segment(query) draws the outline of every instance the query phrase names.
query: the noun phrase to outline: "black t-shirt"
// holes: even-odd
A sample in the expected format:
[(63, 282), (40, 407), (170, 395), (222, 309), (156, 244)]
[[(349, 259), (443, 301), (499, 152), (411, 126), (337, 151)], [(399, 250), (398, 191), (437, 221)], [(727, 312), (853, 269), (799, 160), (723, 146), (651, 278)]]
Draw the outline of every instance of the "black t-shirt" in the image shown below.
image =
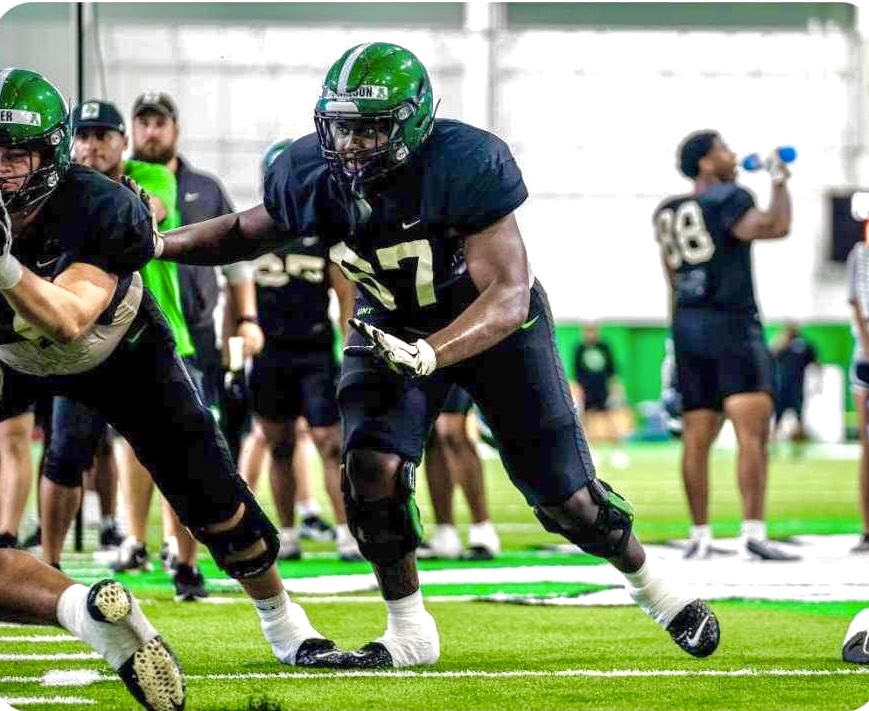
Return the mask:
[(664, 251), (665, 257), (675, 274), (673, 287), (676, 307), (704, 307), (752, 313), (757, 311), (754, 294), (750, 242), (740, 240), (733, 235), (732, 228), (755, 203), (751, 193), (734, 183), (718, 183), (701, 194), (669, 197), (654, 212), (656, 237)]
[[(177, 203), (183, 225), (189, 225), (234, 212), (232, 204), (218, 181), (210, 175), (193, 170), (179, 156), (176, 177), (178, 182)], [(184, 317), (189, 327), (195, 330), (214, 329), (214, 320), (213, 313), (218, 301), (220, 292), (215, 267), (178, 264), (178, 271)]]
[(264, 205), (279, 227), (294, 236), (319, 236), (327, 242), (330, 257), (359, 287), (360, 296), (369, 308), (393, 318), (396, 326), (412, 327), (420, 333), (430, 333), (450, 322), (479, 294), (467, 274), (462, 241), (515, 210), (528, 197), (524, 181), (507, 145), (495, 135), (454, 120), (438, 119), (427, 143), (409, 162), (370, 192), (371, 217), (361, 223), (352, 200), (330, 175), (314, 133), (296, 141), (274, 161), (265, 178)]
[(284, 342), (293, 342), (305, 347), (329, 349), (333, 346), (334, 332), (328, 314), (329, 299), (328, 256), (324, 240), (314, 234), (295, 241), (287, 248), (261, 256), (253, 261), (259, 321), (266, 337)]
[(609, 379), (615, 374), (615, 365), (611, 350), (607, 344), (602, 342), (591, 344), (581, 343), (577, 346), (574, 356), (574, 365), (576, 380), (585, 390), (596, 393), (606, 393)]
[[(40, 276), (52, 280), (74, 262), (88, 263), (120, 277), (114, 297), (97, 322), (110, 324), (117, 304), (126, 293), (132, 275), (154, 256), (150, 217), (143, 203), (130, 190), (89, 168), (73, 165), (36, 217), (13, 242), (11, 252), (28, 268)], [(0, 343), (14, 342), (22, 339), (13, 329), (14, 311), (5, 299), (0, 299)]]

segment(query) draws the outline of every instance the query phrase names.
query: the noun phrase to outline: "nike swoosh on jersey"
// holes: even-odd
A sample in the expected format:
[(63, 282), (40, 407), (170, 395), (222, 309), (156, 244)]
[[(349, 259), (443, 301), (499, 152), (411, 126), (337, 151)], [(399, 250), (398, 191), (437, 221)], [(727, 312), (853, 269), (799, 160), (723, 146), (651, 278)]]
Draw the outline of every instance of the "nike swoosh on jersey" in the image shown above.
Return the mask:
[(197, 192), (186, 192), (184, 195), (184, 201), (189, 203), (198, 200), (200, 194)]
[(43, 268), (48, 266), (58, 261), (59, 257), (55, 257), (44, 262), (36, 261), (37, 268)]
[(696, 647), (699, 643), (704, 629), (710, 618), (707, 614), (694, 634), (687, 638), (686, 643), (692, 648)]
[(401, 224), (403, 230), (407, 230), (412, 228), (421, 223), (421, 218), (417, 218), (413, 220), (406, 223), (403, 220)]
[(530, 319), (523, 323), (520, 327), (521, 330), (528, 330), (532, 328), (539, 318), (539, 314)]
[(319, 237), (313, 236), (311, 237), (304, 237), (301, 241), (302, 245), (307, 247), (315, 245), (319, 241)]

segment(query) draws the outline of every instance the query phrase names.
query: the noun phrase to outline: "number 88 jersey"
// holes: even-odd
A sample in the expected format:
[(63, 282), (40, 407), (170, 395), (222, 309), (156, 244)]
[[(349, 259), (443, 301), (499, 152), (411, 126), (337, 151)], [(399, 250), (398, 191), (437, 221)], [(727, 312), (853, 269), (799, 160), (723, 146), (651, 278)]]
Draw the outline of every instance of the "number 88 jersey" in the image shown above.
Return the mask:
[(678, 307), (706, 307), (727, 310), (753, 312), (757, 310), (754, 294), (751, 255), (751, 242), (738, 239), (732, 232), (733, 227), (746, 212), (754, 206), (754, 199), (748, 191), (733, 183), (719, 183), (698, 194), (669, 197), (659, 205), (654, 214), (655, 237), (661, 248), (663, 258), (673, 275), (674, 304)]

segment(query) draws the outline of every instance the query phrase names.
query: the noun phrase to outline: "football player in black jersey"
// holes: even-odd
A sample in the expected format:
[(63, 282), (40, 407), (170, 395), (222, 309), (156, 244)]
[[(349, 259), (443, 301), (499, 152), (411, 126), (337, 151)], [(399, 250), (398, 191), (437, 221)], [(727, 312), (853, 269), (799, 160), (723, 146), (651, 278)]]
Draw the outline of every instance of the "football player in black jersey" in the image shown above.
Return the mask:
[[(329, 315), (329, 291), (333, 290), (337, 298), (342, 324), (346, 324), (353, 311), (355, 288), (336, 265), (329, 262), (327, 245), (318, 235), (310, 235), (291, 245), (259, 257), (252, 264), (259, 323), (265, 335), (265, 347), (254, 357), (248, 385), (255, 426), (261, 430), (272, 453), (270, 479), (281, 527), (281, 558), (300, 558), (299, 532), (295, 519), (295, 475), (293, 461), (297, 417), (304, 415), (322, 462), (325, 485), (336, 519), (336, 544), (340, 558), (350, 561), (361, 559), (358, 547), (348, 527), (340, 485), (341, 430), (336, 394), (338, 368), (334, 352), (335, 334)], [(292, 141), (279, 143), (280, 152), (267, 151), (268, 166)], [(249, 482), (251, 473), (241, 472)]]
[(453, 383), (465, 388), (479, 406), (500, 443), (504, 466), (547, 530), (557, 532), (594, 555), (604, 557), (624, 573), (631, 596), (691, 655), (706, 656), (716, 649), (720, 634), (715, 616), (702, 600), (683, 595), (662, 579), (632, 531), (632, 505), (597, 478), (570, 395), (554, 339), (554, 326), (544, 289), (532, 275), (514, 213), (528, 196), (521, 174), (506, 144), (494, 135), (455, 120), (436, 119), (432, 88), (425, 67), (406, 49), (387, 43), (368, 43), (349, 48), (328, 71), (315, 112), (316, 133), (300, 138), (278, 157), (266, 176), (263, 205), (157, 236), (156, 251), (167, 258), (200, 263), (231, 261), (269, 251), (293, 238), (316, 235), (328, 241), (330, 258), (359, 286), (359, 296), (337, 393), (344, 428), (343, 483), (349, 525), (375, 572), (388, 609), (386, 633), (379, 640), (342, 657), (347, 666), (403, 666), (435, 663), (440, 655), (436, 624), (423, 606), (414, 551), (423, 536), (414, 495), (416, 470), (430, 427)]
[(277, 552), (277, 532), (236, 471), (228, 447), (212, 415), (201, 402), (176, 352), (169, 327), (137, 271), (154, 256), (153, 220), (145, 197), (88, 168), (70, 164), (70, 111), (58, 90), (41, 75), (20, 68), (0, 70), (0, 311), (0, 420), (20, 413), (37, 398), (59, 394), (98, 410), (129, 442), (185, 525), (209, 548), (218, 565), (238, 581), (257, 606), (265, 636), (282, 663), (316, 666), (324, 661), (318, 655), (335, 647), (314, 630), (301, 607), (289, 601), (274, 563)]
[(764, 511), (767, 471), (767, 446), (770, 419), (773, 413), (771, 356), (765, 342), (753, 288), (751, 245), (754, 240), (782, 238), (790, 232), (791, 203), (787, 185), (790, 170), (776, 158), (770, 158), (771, 196), (768, 211), (759, 211), (751, 194), (736, 182), (736, 156), (715, 131), (699, 131), (685, 138), (678, 151), (679, 170), (693, 183), (693, 192), (666, 198), (654, 212), (655, 236), (661, 248), (663, 266), (671, 287), (672, 334), (683, 417), (682, 473), (693, 524), (685, 558), (709, 557), (712, 538), (708, 515), (708, 452), (719, 430), (722, 414), (733, 422), (738, 446), (738, 479), (742, 500), (741, 552), (744, 557), (767, 560), (784, 560), (796, 558), (768, 542)]

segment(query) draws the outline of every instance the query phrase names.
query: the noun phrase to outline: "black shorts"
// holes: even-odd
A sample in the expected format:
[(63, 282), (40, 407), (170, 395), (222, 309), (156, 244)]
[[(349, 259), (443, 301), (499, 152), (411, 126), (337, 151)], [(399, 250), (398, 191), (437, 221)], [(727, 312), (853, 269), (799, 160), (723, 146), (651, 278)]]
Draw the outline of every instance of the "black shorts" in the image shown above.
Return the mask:
[(237, 474), (234, 461), (212, 414), (202, 403), (178, 354), (169, 327), (149, 292), (145, 290), (141, 307), (125, 338), (105, 361), (91, 370), (80, 374), (40, 377), (23, 374), (4, 365), (0, 419), (24, 412), (35, 399), (56, 395), (67, 397), (97, 411), (125, 438), (187, 527), (203, 527), (229, 519), (248, 496), (246, 484)]
[(324, 427), (336, 424), (339, 420), (336, 396), (337, 365), (332, 349), (305, 350), (294, 344), (267, 339), (264, 349), (254, 360), (248, 384), (253, 411), (264, 419), (283, 422), (304, 415), (311, 427)]
[(465, 415), (473, 407), (473, 401), (470, 395), (462, 388), (458, 386), (452, 386), (448, 392), (440, 414), (454, 414)]
[(724, 399), (735, 394), (757, 392), (773, 393), (773, 361), (765, 341), (760, 320), (754, 315), (741, 315), (709, 309), (682, 308), (676, 311), (672, 328), (678, 381), (683, 401), (683, 411), (706, 409), (721, 411)]
[[(401, 378), (376, 359), (365, 355), (345, 357), (337, 392), (344, 429), (344, 450), (363, 448), (392, 452), (418, 465), (434, 418), (441, 410), (451, 386), (457, 384), (467, 390), (501, 444), (500, 453), (509, 477), (531, 504), (559, 504), (589, 482), (595, 475), (587, 444), (576, 413), (555, 341), (553, 321), (544, 289), (536, 282), (532, 289), (529, 314), (524, 326), (484, 353), (450, 367), (436, 371), (431, 378), (415, 380)], [(362, 318), (408, 341), (419, 338), (397, 326), (391, 313), (367, 314)], [(361, 336), (354, 332), (350, 337), (351, 345), (364, 345)]]
[(607, 403), (608, 395), (606, 387), (583, 387), (584, 401), (584, 410), (588, 412), (604, 412), (609, 410)]

